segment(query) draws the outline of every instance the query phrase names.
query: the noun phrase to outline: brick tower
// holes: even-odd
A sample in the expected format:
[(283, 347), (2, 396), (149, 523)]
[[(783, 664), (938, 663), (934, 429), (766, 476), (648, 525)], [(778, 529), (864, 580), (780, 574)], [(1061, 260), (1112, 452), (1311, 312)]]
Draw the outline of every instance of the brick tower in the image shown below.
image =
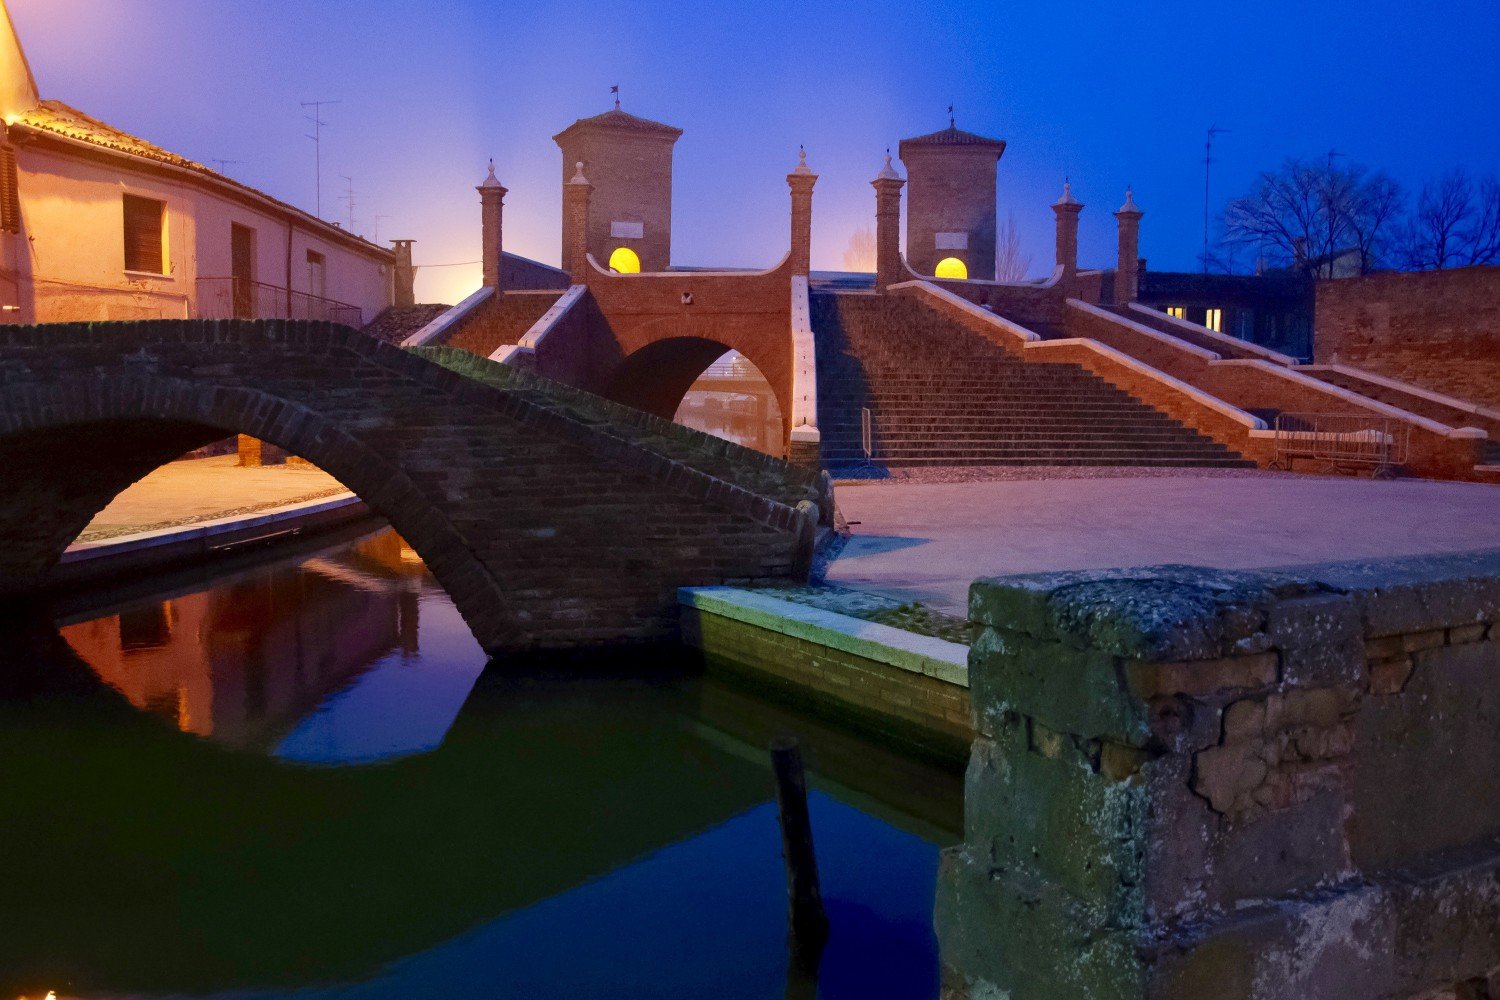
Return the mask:
[(953, 258), (962, 262), (970, 279), (994, 280), (996, 272), (996, 166), (1007, 144), (958, 129), (951, 118), (948, 129), (900, 141), (899, 156), (908, 171), (906, 261), (920, 275), (934, 275), (940, 262)]
[[(590, 118), (581, 119), (553, 137), (562, 154), (564, 188), (580, 169), (593, 187), (583, 246), (602, 266), (611, 267), (611, 257), (620, 252), (614, 263), (618, 270), (665, 271), (670, 263), (673, 148), (683, 130), (622, 112), (617, 99), (614, 109)], [(563, 246), (572, 245), (572, 219), (566, 213), (563, 222)]]

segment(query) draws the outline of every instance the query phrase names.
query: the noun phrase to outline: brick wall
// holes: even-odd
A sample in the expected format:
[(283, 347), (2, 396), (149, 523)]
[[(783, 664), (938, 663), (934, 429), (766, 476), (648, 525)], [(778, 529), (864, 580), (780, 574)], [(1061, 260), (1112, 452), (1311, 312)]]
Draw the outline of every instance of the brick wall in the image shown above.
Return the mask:
[(1479, 554), (1305, 568), (1277, 576), (1177, 568), (1056, 574), (975, 582), (970, 608), (986, 628), (969, 657), (976, 730), (966, 790), (967, 840), (942, 862), (937, 922), (952, 996), (1116, 997), (1334, 1000), (1350, 996), (1408, 998), (1482, 982), (1500, 967), (1500, 792), (1491, 767), (1500, 747), (1495, 705), (1500, 703), (1500, 556)]
[[(45, 585), (48, 570), (87, 521), (123, 488), (171, 457), (237, 430), (275, 444), (327, 470), (388, 519), (428, 563), (486, 649), (646, 639), (673, 632), (677, 586), (737, 580), (786, 578), (805, 573), (816, 516), (725, 481), (558, 407), (543, 406), (524, 390), (492, 386), (339, 326), (303, 323), (159, 322), (9, 328), (0, 334), (0, 460), (8, 472), (0, 497), (0, 528), (13, 542), (0, 557), (0, 589), (13, 594)], [(60, 463), (58, 455), (89, 457)]]
[(486, 358), (502, 345), (516, 343), (530, 328), (560, 298), (560, 293), (552, 291), (512, 291), (491, 298), (484, 302), (451, 331), (441, 343), (466, 350)]
[[(792, 358), (790, 267), (785, 263), (764, 273), (667, 272), (658, 274), (616, 275), (592, 271), (587, 282), (595, 311), (588, 335), (597, 352), (607, 347), (610, 364), (597, 366), (592, 381), (581, 386), (669, 418), (688, 389), (708, 364), (731, 348), (740, 352), (754, 364), (774, 390), (788, 435), (790, 430)], [(544, 364), (541, 374), (553, 374)]]
[[(939, 260), (955, 256), (966, 263), (970, 279), (989, 281), (995, 278), (996, 250), (996, 152), (988, 147), (924, 149), (903, 144), (901, 156), (908, 170), (906, 256), (913, 270), (930, 279)], [(937, 250), (934, 237), (940, 232), (964, 232), (969, 237), (967, 250)]]
[[(1181, 343), (1135, 328), (1132, 318), (1074, 306), (1068, 309), (1064, 331), (1070, 337), (1088, 338), (1110, 346), (1243, 411), (1273, 415), (1280, 412), (1352, 415), (1384, 420), (1393, 418), (1317, 379), (1298, 376), (1283, 366), (1257, 361), (1211, 359)], [(1420, 423), (1411, 423), (1409, 467), (1415, 474), (1443, 478), (1473, 478), (1478, 457), (1477, 443), (1467, 438), (1453, 438)], [(1270, 461), (1275, 447), (1267, 440), (1236, 443), (1219, 436), (1225, 428), (1244, 436), (1243, 424), (1238, 431), (1217, 423), (1192, 426), (1260, 462)], [(1162, 409), (1167, 405), (1158, 386), (1150, 403)], [(1191, 410), (1179, 407), (1184, 420)]]
[(1319, 281), (1316, 290), (1314, 354), (1319, 363), (1344, 363), (1484, 405), (1500, 406), (1500, 265), (1415, 273), (1381, 273), (1358, 278)]

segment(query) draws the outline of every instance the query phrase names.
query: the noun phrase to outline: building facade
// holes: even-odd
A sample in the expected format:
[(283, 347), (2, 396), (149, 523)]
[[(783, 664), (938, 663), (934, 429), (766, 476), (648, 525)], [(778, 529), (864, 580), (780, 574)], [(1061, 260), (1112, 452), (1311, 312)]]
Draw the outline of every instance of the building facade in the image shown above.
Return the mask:
[(0, 114), (5, 122), (0, 138), (0, 320), (16, 323), (173, 318), (319, 319), (361, 326), (392, 302), (395, 258), (392, 252), (195, 162), (107, 124), (61, 102), (42, 100), (9, 17), (0, 7)]
[(1174, 316), (1299, 359), (1311, 359), (1313, 352), (1312, 341), (1314, 296), (1312, 279), (1294, 272), (1276, 272), (1259, 275), (1229, 275), (1182, 272), (1152, 272), (1141, 265), (1138, 301)]

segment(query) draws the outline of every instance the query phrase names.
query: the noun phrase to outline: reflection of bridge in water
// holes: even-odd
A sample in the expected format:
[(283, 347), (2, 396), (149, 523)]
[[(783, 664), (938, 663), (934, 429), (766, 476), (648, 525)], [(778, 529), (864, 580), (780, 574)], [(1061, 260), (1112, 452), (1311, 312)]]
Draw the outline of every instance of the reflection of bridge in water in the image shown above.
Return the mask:
[(102, 679), (138, 707), (168, 718), (183, 731), (238, 745), (268, 746), (290, 721), (301, 718), (325, 697), (395, 651), (416, 652), (419, 586), (426, 569), (396, 532), (386, 531), (301, 562), (296, 569), (246, 574), (212, 587), (165, 599), (135, 600), (112, 612), (61, 627), (62, 636)]
[[(0, 907), (27, 915), (0, 940), (0, 965), (16, 983), (65, 968), (79, 989), (177, 993), (353, 980), (508, 912), (551, 898), (764, 803), (772, 796), (764, 746), (772, 734), (800, 732), (810, 747), (814, 784), (857, 807), (928, 838), (955, 839), (960, 794), (956, 777), (711, 680), (668, 674), (633, 680), (619, 653), (541, 665), (551, 676), (514, 660), (482, 677), (436, 750), (370, 767), (307, 768), (216, 745), (218, 738), (262, 744), (308, 710), (317, 690), (346, 684), (375, 659), (435, 638), (418, 624), (411, 567), (391, 533), (341, 553), (319, 553), (305, 563), (301, 608), (267, 596), (285, 569), (240, 574), (219, 592), (179, 594), (166, 603), (181, 609), (161, 646), (120, 651), (120, 638), (151, 638), (149, 604), (113, 610), (97, 626), (75, 621), (57, 635), (5, 645), (0, 660), (7, 677), (41, 676), (43, 690), (28, 702), (0, 701), (0, 758), (7, 762), (7, 808), (0, 818), (0, 843), (8, 860)], [(188, 713), (166, 712), (176, 727), (214, 735), (214, 743), (171, 729), (124, 702), (151, 708), (175, 684), (190, 689)], [(237, 595), (250, 595), (250, 612), (216, 638), (196, 638), (191, 626), (224, 622)], [(158, 665), (135, 673), (131, 656), (155, 657), (170, 647), (194, 657), (175, 674)], [(103, 688), (76, 654), (103, 643), (101, 673), (125, 698)], [(266, 697), (259, 717), (248, 711), (245, 676), (258, 670)], [(277, 656), (316, 627), (334, 634), (297, 655)], [(301, 677), (321, 657), (326, 673)]]

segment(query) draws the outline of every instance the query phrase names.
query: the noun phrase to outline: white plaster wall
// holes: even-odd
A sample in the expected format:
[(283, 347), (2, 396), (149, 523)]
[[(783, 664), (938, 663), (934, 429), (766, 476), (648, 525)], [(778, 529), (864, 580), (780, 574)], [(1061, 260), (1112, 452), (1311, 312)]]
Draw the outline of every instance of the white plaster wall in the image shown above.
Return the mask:
[[(230, 225), (236, 222), (255, 230), (255, 279), (279, 287), (286, 286), (288, 218), (204, 189), (201, 185), (106, 161), (95, 161), (31, 144), (18, 148), (19, 188), (23, 222), (21, 236), (4, 236), (0, 267), (15, 273), (20, 310), (5, 317), (20, 322), (47, 322), (190, 317), (196, 314), (197, 278), (230, 276)], [(364, 253), (292, 224), (292, 290), (310, 292), (306, 253), (310, 248), (326, 256), (326, 297), (361, 307), (366, 323), (389, 303), (389, 265), (374, 253)], [(129, 193), (167, 203), (167, 275), (149, 276), (124, 272), (122, 195)]]

